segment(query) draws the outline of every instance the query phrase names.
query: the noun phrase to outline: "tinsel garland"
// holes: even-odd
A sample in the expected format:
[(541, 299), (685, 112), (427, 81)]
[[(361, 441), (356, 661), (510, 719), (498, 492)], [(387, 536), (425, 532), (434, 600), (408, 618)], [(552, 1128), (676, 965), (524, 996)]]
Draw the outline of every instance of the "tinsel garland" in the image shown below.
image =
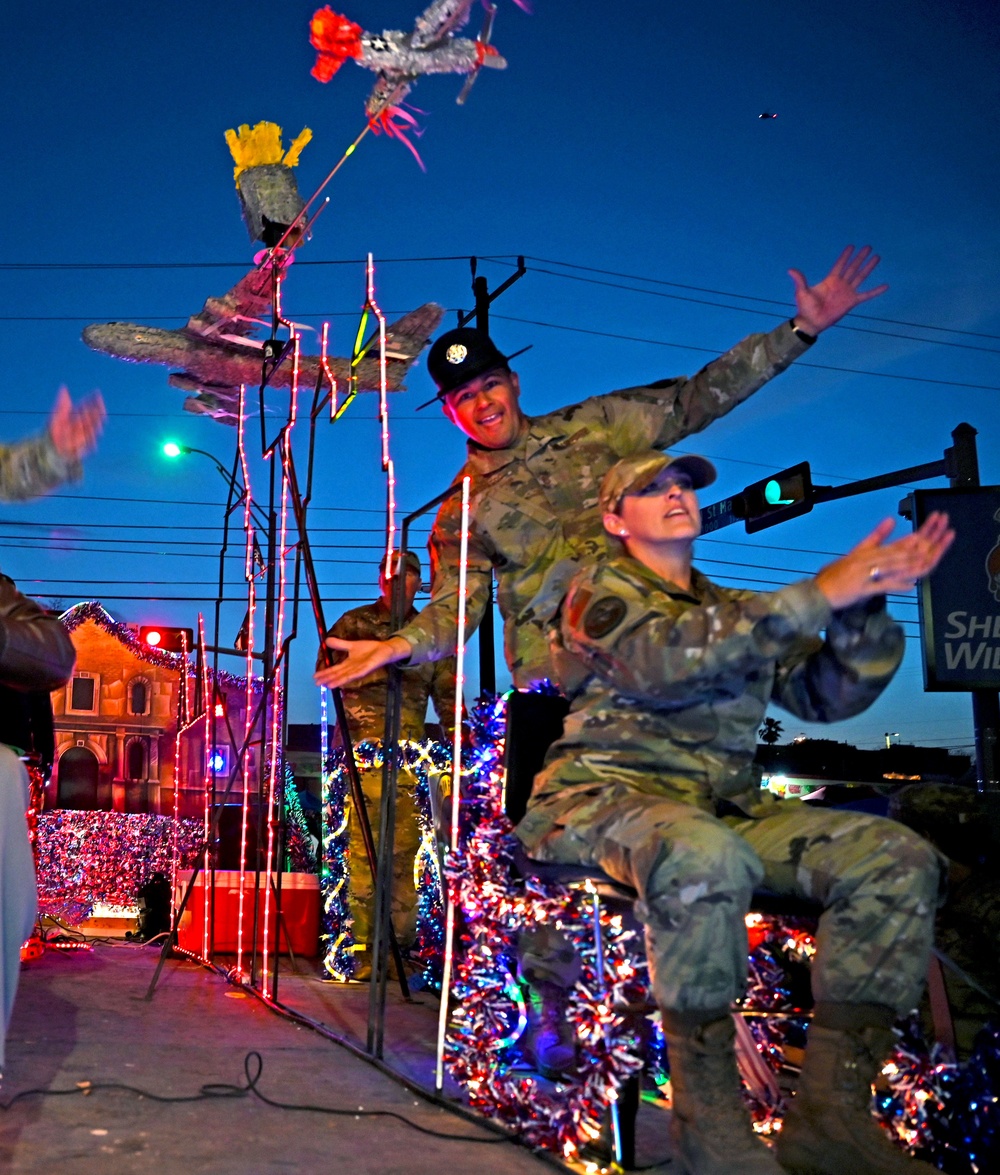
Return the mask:
[[(602, 912), (605, 976), (596, 975), (591, 910), (587, 895), (512, 881), (510, 829), (500, 803), (504, 716), (503, 699), (489, 699), (471, 712), (472, 742), (464, 755), (459, 853), (447, 861), (446, 876), (460, 910), (461, 935), (456, 948), (455, 1006), (445, 1056), (452, 1076), (464, 1088), (472, 1105), (512, 1127), (526, 1142), (572, 1156), (598, 1135), (607, 1104), (625, 1079), (641, 1067), (641, 1046), (644, 1042), (646, 1069), (657, 1083), (665, 1086), (667, 1063), (659, 1030), (650, 1033), (613, 1010), (648, 999), (641, 945), (613, 913)], [(978, 1175), (1000, 1169), (1000, 1024), (990, 1024), (980, 1032), (972, 1057), (963, 1065), (950, 1064), (924, 1045), (911, 1025), (884, 1071), (885, 1086), (872, 1102), (875, 1114), (908, 1151), (954, 1175)], [(815, 953), (815, 922), (807, 918), (752, 914), (747, 919), (749, 946), (747, 991), (740, 1004), (762, 1059), (776, 1074), (799, 1069), (806, 1042), (811, 1004), (808, 970)], [(518, 928), (540, 921), (554, 921), (571, 939), (583, 963), (582, 975), (571, 995), (567, 1014), (576, 1031), (579, 1062), (575, 1080), (553, 1085), (519, 1071), (518, 1039), (526, 1026), (524, 998), (514, 977)], [(784, 1106), (764, 1096), (761, 1090), (746, 1090), (756, 1130), (767, 1135), (779, 1128)]]
[[(465, 1088), (472, 1106), (510, 1126), (530, 1145), (557, 1150), (568, 1158), (599, 1136), (606, 1107), (625, 1081), (642, 1067), (640, 1031), (615, 1009), (647, 999), (645, 968), (635, 931), (624, 927), (621, 916), (602, 908), (600, 922), (604, 957), (603, 975), (597, 972), (592, 901), (588, 895), (553, 886), (540, 887), (512, 880), (512, 829), (503, 811), (501, 791), (505, 699), (487, 697), (470, 712), (471, 744), (462, 765), (462, 796), (459, 851), (448, 857), (446, 872), (452, 895), (461, 911), (461, 931), (455, 959), (455, 1002), (445, 1055), (451, 1076)], [(521, 928), (542, 921), (554, 923), (574, 945), (581, 962), (581, 975), (570, 994), (566, 1014), (576, 1033), (579, 1063), (574, 1081), (551, 1085), (518, 1070), (518, 1042), (526, 1024), (523, 996), (515, 979), (517, 938)]]
[(890, 1060), (885, 1064), (875, 1098), (876, 1115), (909, 1152), (952, 1175), (981, 1175), (1000, 1170), (1000, 1021), (990, 1021), (978, 1032), (969, 1060), (959, 1065), (943, 1057), (939, 1046), (927, 1047), (915, 1016), (899, 1030), (901, 1038)]
[(317, 857), (294, 778), (294, 771), (286, 761), (284, 767), (285, 869), (292, 872), (309, 873), (316, 873)]
[(202, 842), (203, 831), (200, 821), (182, 820), (176, 823), (169, 817), (101, 811), (53, 810), (38, 816), (37, 837), (39, 902), (42, 913), (72, 914), (74, 922), (86, 920), (95, 904), (127, 909), (136, 907), (139, 891), (156, 872), (170, 877), (173, 858), (174, 831), (176, 827), (181, 869), (192, 863)]
[[(76, 604), (60, 615), (59, 620), (70, 634), (88, 619), (125, 646), (133, 656), (146, 663), (160, 667), (182, 671), (185, 661), (183, 654), (160, 650), (147, 645), (139, 640), (135, 626), (116, 621), (98, 601), (87, 601)], [(216, 682), (245, 691), (246, 687), (246, 678), (218, 669), (213, 676)], [(259, 693), (262, 687), (262, 679), (255, 677), (252, 683), (253, 692)]]
[[(324, 770), (322, 792), (322, 836), (320, 878), (321, 908), (321, 949), (324, 973), (338, 982), (352, 978), (356, 970), (349, 888), (350, 866), (350, 841), (348, 824), (350, 781), (344, 749), (338, 747), (330, 754)], [(415, 797), (422, 842), (414, 863), (418, 903), (418, 916), (415, 943), (409, 954), (422, 964), (424, 986), (440, 985), (443, 944), (443, 912), (438, 865), (437, 839), (430, 808), (430, 776), (448, 774), (452, 751), (443, 745), (432, 740), (400, 743), (400, 767), (416, 780)], [(382, 768), (384, 758), (381, 740), (364, 740), (353, 749), (358, 773)]]

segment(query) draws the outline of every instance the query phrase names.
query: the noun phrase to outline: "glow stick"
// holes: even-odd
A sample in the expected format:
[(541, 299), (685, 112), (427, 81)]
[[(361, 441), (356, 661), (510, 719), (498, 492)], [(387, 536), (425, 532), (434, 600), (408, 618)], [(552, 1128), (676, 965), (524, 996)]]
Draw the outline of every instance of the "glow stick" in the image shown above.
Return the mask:
[[(461, 725), (464, 678), (469, 518), (469, 508), (471, 479), (465, 476), (462, 485), (461, 538), (459, 563), (458, 618), (456, 650), (456, 691), (452, 770), (452, 804), (450, 838), (450, 847), (453, 854), (458, 849), (460, 798), (462, 729)], [(435, 1089), (440, 1092), (443, 1087), (443, 1063), (454, 949), (455, 909), (450, 887), (445, 886), (447, 891), (444, 965), (438, 1027)]]

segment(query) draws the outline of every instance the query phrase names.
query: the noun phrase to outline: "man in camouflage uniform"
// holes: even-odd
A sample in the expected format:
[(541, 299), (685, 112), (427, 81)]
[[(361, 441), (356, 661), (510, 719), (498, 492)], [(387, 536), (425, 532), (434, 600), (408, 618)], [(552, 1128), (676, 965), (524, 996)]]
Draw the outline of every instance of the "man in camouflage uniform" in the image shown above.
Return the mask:
[(812, 982), (816, 1005), (800, 1090), (778, 1139), (777, 1157), (786, 1170), (834, 1175), (932, 1172), (893, 1148), (868, 1113), (869, 1084), (888, 1051), (893, 1020), (916, 1005), (927, 968), (942, 861), (930, 845), (896, 822), (862, 814), (819, 810), (763, 792), (754, 762), (757, 730), (771, 700), (806, 721), (832, 722), (864, 711), (885, 688), (903, 657), (904, 634), (886, 612), (885, 593), (904, 591), (935, 566), (954, 538), (945, 516), (936, 513), (916, 533), (889, 544), (890, 518), (852, 551), (809, 579), (767, 594), (719, 587), (691, 566), (692, 545), (702, 526), (694, 489), (714, 481), (715, 470), (705, 458), (649, 452), (620, 460), (603, 480), (600, 502), (604, 526), (623, 552), (577, 573), (570, 585), (552, 650), (559, 683), (572, 701), (562, 737), (551, 747), (517, 834), (532, 855), (546, 861), (597, 865), (638, 892), (637, 913), (644, 923), (653, 992), (662, 1012), (670, 1053), (677, 1155), (691, 1175), (775, 1174), (781, 1168), (753, 1135), (740, 1095), (729, 1007), (745, 988), (747, 941), (744, 919), (755, 887), (823, 903)]
[(98, 393), (74, 407), (67, 390), (61, 387), (44, 433), (10, 445), (0, 444), (0, 500), (9, 501), (29, 500), (49, 492), (68, 480), (78, 480), (81, 475), (81, 458), (93, 449), (100, 433), (105, 415), (103, 401)]
[[(398, 780), (397, 816), (393, 860), (392, 920), (398, 941), (404, 950), (412, 944), (417, 920), (417, 897), (414, 879), (414, 859), (422, 841), (414, 798), (415, 779), (401, 764)], [(423, 741), (428, 700), (432, 700), (440, 723), (449, 738), (453, 736), (456, 687), (455, 657), (402, 670), (400, 738), (406, 741)], [(370, 973), (370, 940), (374, 911), (374, 883), (358, 821), (350, 819), (350, 892), (356, 955), (355, 978), (366, 978)], [(381, 742), (384, 736), (388, 674), (386, 669), (379, 669), (341, 690), (353, 747), (366, 740)], [(392, 580), (384, 561), (379, 571), (380, 597), (373, 603), (347, 611), (332, 626), (327, 636), (348, 640), (384, 640), (391, 635), (391, 606)], [(382, 767), (362, 772), (361, 783), (377, 848), (382, 785)], [(421, 581), (421, 564), (415, 552), (404, 553), (404, 614), (407, 620), (417, 615), (412, 603)]]
[[(668, 379), (595, 397), (539, 417), (525, 417), (519, 406), (519, 380), (490, 338), (474, 329), (452, 330), (439, 337), (429, 351), (428, 366), (445, 414), (468, 438), (468, 460), (454, 481), (472, 477), (466, 611), (469, 632), (476, 628), (489, 601), (492, 575), (497, 574), (499, 607), (504, 620), (505, 656), (516, 686), (523, 689), (551, 677), (546, 634), (575, 569), (607, 555), (607, 541), (597, 509), (598, 488), (605, 473), (619, 457), (649, 448), (666, 448), (729, 412), (806, 351), (816, 336), (861, 303), (883, 292), (885, 285), (864, 293), (859, 289), (880, 260), (867, 249), (846, 248), (828, 276), (812, 287), (793, 269), (797, 316), (767, 334), (753, 334), (693, 376)], [(317, 672), (317, 684), (341, 686), (393, 661), (415, 665), (456, 652), (461, 505), (456, 493), (441, 505), (429, 541), (433, 581), (431, 601), (389, 641), (331, 641), (330, 645), (348, 654), (341, 664)]]

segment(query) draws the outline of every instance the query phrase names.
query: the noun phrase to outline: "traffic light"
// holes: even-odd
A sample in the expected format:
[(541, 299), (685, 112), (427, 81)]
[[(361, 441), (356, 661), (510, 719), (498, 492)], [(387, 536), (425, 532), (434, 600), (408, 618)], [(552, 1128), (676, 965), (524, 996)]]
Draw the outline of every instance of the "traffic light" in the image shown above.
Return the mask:
[(143, 645), (163, 651), (178, 653), (184, 652), (193, 653), (193, 630), (189, 628), (170, 627), (161, 625), (146, 625), (139, 628), (139, 640)]
[(733, 513), (736, 517), (744, 519), (746, 532), (753, 533), (810, 511), (813, 506), (812, 486), (809, 462), (802, 462), (777, 474), (746, 487), (733, 503)]

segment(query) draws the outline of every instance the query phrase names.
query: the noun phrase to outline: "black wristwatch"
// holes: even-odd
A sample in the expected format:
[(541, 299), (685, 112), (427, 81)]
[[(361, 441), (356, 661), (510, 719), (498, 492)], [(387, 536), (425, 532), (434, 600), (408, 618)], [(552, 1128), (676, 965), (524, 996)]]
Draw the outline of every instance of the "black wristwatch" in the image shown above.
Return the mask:
[(795, 320), (793, 319), (788, 322), (793, 332), (799, 340), (808, 345), (814, 344), (817, 340), (817, 336), (809, 334), (795, 325)]

